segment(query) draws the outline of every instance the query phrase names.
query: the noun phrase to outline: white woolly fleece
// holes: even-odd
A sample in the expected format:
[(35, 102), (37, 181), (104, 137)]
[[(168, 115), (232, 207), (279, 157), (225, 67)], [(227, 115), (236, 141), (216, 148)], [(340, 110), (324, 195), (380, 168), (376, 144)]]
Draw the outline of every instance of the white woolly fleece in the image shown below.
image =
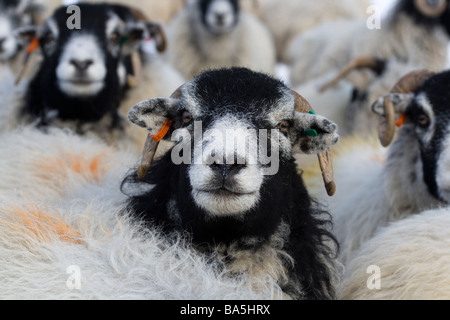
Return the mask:
[(127, 170), (137, 163), (138, 155), (125, 149), (114, 149), (95, 139), (82, 138), (62, 130), (51, 130), (47, 135), (30, 127), (2, 135), (0, 142), (5, 154), (0, 160), (0, 273), (0, 299), (277, 299), (285, 297), (274, 279), (270, 276), (230, 278), (225, 271), (190, 249), (185, 240), (179, 239), (171, 244), (155, 230), (145, 229), (127, 217), (118, 214), (124, 207), (125, 196), (120, 191), (119, 186)]
[[(425, 212), (391, 224), (381, 230), (356, 253), (354, 258), (348, 264), (340, 294), (340, 299), (400, 300), (450, 300), (450, 278), (448, 274), (448, 267), (450, 263), (450, 236), (448, 231), (450, 227), (450, 216), (449, 208), (442, 208)], [(380, 288), (371, 289), (365, 284), (374, 279), (378, 276)], [(376, 266), (380, 272), (380, 275), (371, 274), (368, 270), (368, 266)], [(373, 275), (373, 279), (368, 279)]]

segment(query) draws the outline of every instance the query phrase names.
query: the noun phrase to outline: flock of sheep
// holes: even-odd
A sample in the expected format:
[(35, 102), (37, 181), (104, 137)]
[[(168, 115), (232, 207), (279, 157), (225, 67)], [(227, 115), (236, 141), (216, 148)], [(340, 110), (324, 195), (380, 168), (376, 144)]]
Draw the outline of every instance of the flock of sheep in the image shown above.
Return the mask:
[[(450, 299), (450, 278), (446, 274), (450, 259), (448, 231), (450, 192), (450, 72), (445, 71), (450, 37), (450, 1), (397, 0), (391, 10), (381, 15), (380, 28), (370, 29), (367, 23), (369, 0), (256, 0), (84, 1), (71, 8), (53, 0), (0, 0), (0, 235), (0, 298), (8, 299)], [(260, 145), (270, 145), (270, 163), (263, 156)], [(277, 171), (265, 174), (276, 161)], [(183, 163), (173, 162), (175, 150)], [(233, 144), (224, 142), (224, 132)], [(281, 65), (289, 72), (280, 75)]]

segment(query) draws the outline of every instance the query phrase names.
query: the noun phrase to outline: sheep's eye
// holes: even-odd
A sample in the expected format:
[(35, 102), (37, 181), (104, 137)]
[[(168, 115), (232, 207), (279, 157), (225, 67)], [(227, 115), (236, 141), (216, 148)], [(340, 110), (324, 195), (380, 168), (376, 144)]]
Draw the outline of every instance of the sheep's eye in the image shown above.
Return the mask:
[(114, 44), (118, 44), (120, 40), (120, 36), (119, 32), (116, 31), (112, 33), (109, 38), (111, 42), (116, 43)]
[(44, 35), (43, 40), (43, 42), (47, 44), (48, 43), (52, 42), (56, 39), (55, 38), (52, 32), (48, 32)]
[(417, 124), (422, 127), (427, 127), (430, 123), (430, 119), (427, 115), (423, 114), (419, 116), (418, 116), (417, 120)]
[(185, 110), (182, 114), (182, 121), (184, 125), (187, 125), (191, 123), (193, 118), (192, 114), (190, 112), (186, 111)]
[(277, 127), (283, 134), (287, 134), (291, 126), (291, 123), (289, 121), (285, 120), (285, 121), (280, 122)]

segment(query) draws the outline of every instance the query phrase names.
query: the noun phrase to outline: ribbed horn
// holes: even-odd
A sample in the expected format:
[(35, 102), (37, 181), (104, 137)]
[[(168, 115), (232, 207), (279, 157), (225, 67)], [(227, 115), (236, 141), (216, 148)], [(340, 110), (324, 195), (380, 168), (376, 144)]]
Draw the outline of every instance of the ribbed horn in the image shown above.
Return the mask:
[(319, 90), (320, 94), (325, 91), (336, 85), (341, 79), (345, 78), (348, 74), (354, 70), (362, 68), (369, 68), (375, 70), (380, 67), (380, 61), (374, 57), (370, 56), (363, 56), (353, 60), (349, 63), (340, 71), (338, 75), (328, 82), (323, 85)]
[[(395, 127), (396, 120), (396, 116), (394, 106), (388, 95), (384, 100), (384, 116), (382, 116), (378, 127), (378, 133), (381, 144), (385, 147), (389, 146), (394, 138), (396, 126)], [(435, 74), (435, 73), (428, 70), (418, 70), (411, 72), (401, 78), (391, 90), (390, 94), (394, 93), (407, 94), (416, 91), (421, 85)]]

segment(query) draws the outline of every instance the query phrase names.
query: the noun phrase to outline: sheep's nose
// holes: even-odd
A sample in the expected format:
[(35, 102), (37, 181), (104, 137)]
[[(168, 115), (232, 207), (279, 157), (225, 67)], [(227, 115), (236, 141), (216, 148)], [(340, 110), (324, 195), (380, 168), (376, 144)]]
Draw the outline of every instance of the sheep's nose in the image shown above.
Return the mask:
[(225, 14), (221, 13), (216, 13), (216, 20), (218, 24), (223, 24), (225, 19)]
[(230, 164), (232, 165), (226, 164), (220, 164), (214, 163), (210, 166), (212, 170), (221, 174), (223, 178), (225, 178), (230, 175), (235, 174), (236, 174), (240, 171), (246, 167), (246, 165), (244, 164)]
[(4, 48), (3, 47), (6, 40), (6, 38), (0, 38), (0, 53), (4, 51)]
[(77, 71), (82, 72), (86, 71), (89, 67), (89, 66), (93, 64), (93, 60), (88, 59), (86, 60), (79, 60), (73, 59), (69, 62), (73, 65), (74, 65), (77, 70)]

